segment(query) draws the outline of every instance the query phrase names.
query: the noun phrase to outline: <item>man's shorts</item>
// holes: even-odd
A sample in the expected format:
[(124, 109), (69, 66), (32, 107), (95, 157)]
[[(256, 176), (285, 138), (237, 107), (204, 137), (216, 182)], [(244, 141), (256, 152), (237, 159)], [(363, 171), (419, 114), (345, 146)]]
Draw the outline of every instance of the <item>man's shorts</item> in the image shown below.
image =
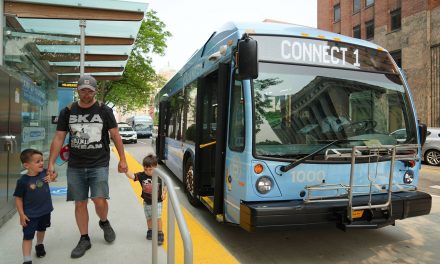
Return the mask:
[[(147, 219), (151, 219), (152, 217), (152, 205), (147, 204), (144, 200), (143, 207), (144, 205), (144, 212)], [(161, 218), (162, 214), (162, 202), (158, 202), (157, 211), (157, 217), (158, 219)]]
[[(102, 198), (109, 199), (109, 190), (108, 181), (109, 167), (87, 168), (77, 168), (67, 167), (67, 183), (68, 187), (67, 192), (67, 201), (85, 201), (89, 198)], [(89, 189), (90, 191), (90, 197), (89, 194)]]
[(42, 232), (46, 231), (46, 228), (50, 227), (51, 223), (50, 221), (51, 219), (51, 213), (38, 217), (34, 218), (28, 218), (31, 220), (27, 222), (27, 226), (23, 228), (23, 240), (33, 240), (36, 231), (38, 231)]

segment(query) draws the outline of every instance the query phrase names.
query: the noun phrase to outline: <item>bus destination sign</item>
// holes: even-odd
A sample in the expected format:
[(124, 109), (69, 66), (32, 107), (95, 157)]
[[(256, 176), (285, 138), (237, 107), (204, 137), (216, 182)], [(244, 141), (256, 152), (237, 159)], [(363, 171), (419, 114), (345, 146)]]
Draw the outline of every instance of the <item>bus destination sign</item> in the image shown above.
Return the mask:
[(397, 72), (387, 52), (377, 49), (373, 49), (352, 44), (328, 40), (289, 37), (275, 36), (268, 36), (254, 35), (253, 38), (257, 40), (258, 44), (258, 55), (260, 61), (265, 61), (300, 64), (308, 64), (331, 67), (339, 67), (362, 70), (371, 71), (397, 73)]

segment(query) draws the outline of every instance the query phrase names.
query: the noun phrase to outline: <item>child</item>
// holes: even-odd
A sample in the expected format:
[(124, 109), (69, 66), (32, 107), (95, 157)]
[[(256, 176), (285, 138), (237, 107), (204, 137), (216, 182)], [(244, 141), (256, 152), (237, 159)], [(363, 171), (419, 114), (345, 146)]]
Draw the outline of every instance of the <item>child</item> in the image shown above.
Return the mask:
[(24, 260), (24, 264), (32, 263), (31, 251), (33, 238), (36, 230), (37, 234), (37, 243), (35, 247), (37, 257), (44, 257), (46, 253), (43, 243), (46, 228), (50, 226), (50, 219), (53, 208), (49, 187), (48, 183), (55, 180), (57, 176), (55, 173), (48, 174), (44, 167), (43, 155), (40, 151), (33, 149), (26, 149), (21, 152), (20, 157), (23, 166), (27, 169), (27, 173), (17, 180), (16, 188), (14, 193), (16, 205), (20, 218), (20, 223), (23, 227), (23, 236), (22, 249)]
[[(126, 172), (126, 176), (131, 179), (135, 181), (139, 181), (142, 188), (142, 192), (141, 196), (144, 201), (144, 211), (147, 219), (147, 223), (148, 229), (146, 238), (151, 241), (152, 237), (152, 177), (154, 170), (157, 166), (157, 159), (152, 155), (148, 155), (143, 159), (143, 163), (144, 171), (133, 174), (132, 172)], [(162, 202), (165, 198), (166, 194), (166, 188), (162, 188), (162, 183), (160, 178), (158, 176), (158, 209), (157, 213), (158, 237), (158, 245), (162, 245), (164, 240), (164, 234), (162, 230), (162, 223), (161, 219), (162, 209)]]

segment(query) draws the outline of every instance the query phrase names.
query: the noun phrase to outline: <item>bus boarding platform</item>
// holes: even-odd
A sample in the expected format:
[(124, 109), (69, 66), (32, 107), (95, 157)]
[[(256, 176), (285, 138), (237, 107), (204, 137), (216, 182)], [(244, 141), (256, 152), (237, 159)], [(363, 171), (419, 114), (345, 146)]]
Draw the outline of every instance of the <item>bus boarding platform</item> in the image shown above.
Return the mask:
[[(116, 240), (110, 244), (104, 240), (103, 232), (98, 225), (99, 220), (95, 212), (93, 202), (89, 201), (89, 235), (91, 239), (92, 247), (81, 258), (73, 259), (69, 256), (79, 240), (80, 236), (75, 219), (73, 202), (66, 202), (66, 189), (67, 183), (65, 177), (58, 177), (58, 181), (50, 184), (54, 209), (52, 213), (51, 227), (47, 229), (44, 243), (47, 254), (44, 258), (37, 258), (34, 249), (36, 238), (34, 242), (32, 252), (33, 264), (44, 263), (48, 264), (55, 263), (73, 263), (77, 264), (86, 263), (144, 263), (152, 263), (152, 241), (146, 240), (147, 226), (142, 206), (138, 201), (138, 199), (125, 175), (117, 172), (118, 159), (111, 153), (109, 181), (110, 189), (109, 212), (108, 218), (116, 232)], [(0, 228), (0, 264), (22, 263), (22, 229), (19, 223), (19, 216), (17, 213)], [(166, 253), (164, 248), (160, 247), (158, 251), (158, 263), (166, 263)]]

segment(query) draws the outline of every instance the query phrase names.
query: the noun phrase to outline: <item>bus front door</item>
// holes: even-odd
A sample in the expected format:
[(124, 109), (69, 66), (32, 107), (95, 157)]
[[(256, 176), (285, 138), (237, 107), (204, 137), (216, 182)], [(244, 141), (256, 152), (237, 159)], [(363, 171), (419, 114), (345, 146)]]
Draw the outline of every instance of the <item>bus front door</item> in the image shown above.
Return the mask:
[(165, 158), (165, 140), (167, 133), (167, 124), (166, 124), (168, 108), (168, 103), (167, 101), (163, 101), (159, 103), (159, 118), (158, 133), (156, 141), (156, 153), (158, 160), (164, 160)]
[(220, 64), (219, 69), (205, 77), (199, 79), (198, 85), (197, 118), (197, 127), (196, 131), (197, 135), (196, 148), (196, 152), (195, 177), (198, 194), (201, 198), (200, 200), (216, 215), (223, 213), (223, 183), (224, 159), (226, 135), (226, 127), (228, 108), (228, 104), (229, 64)]

